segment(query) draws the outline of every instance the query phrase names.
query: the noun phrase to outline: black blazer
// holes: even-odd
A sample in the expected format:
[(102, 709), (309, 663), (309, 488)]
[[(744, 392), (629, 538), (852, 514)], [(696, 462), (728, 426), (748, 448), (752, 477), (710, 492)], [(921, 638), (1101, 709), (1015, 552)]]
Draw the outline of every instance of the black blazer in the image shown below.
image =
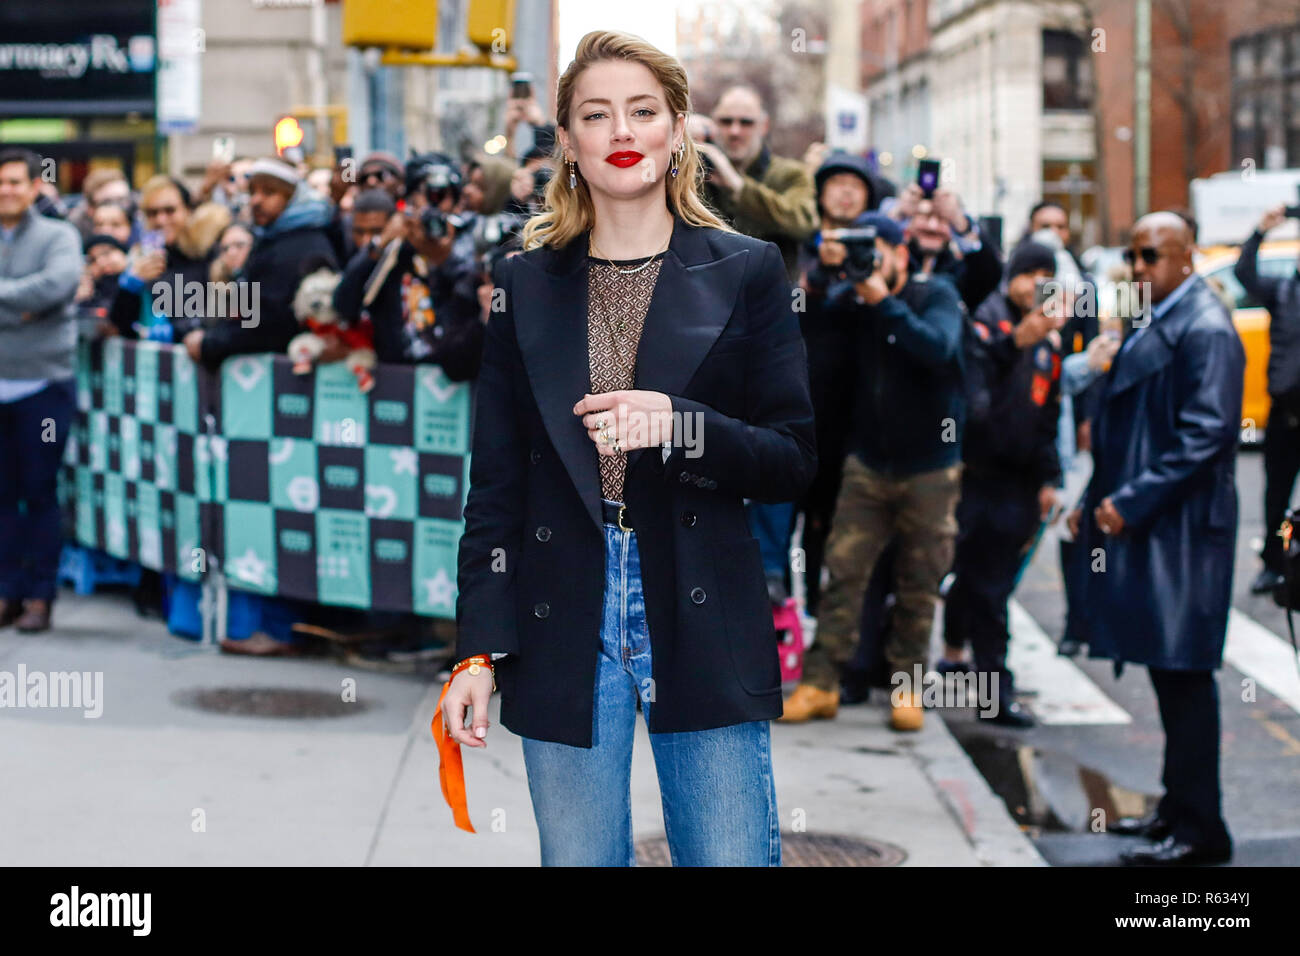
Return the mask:
[[(660, 447), (630, 452), (624, 494), (639, 546), (654, 677), (651, 731), (692, 731), (778, 717), (782, 710), (777, 646), (759, 547), (747, 524), (742, 499), (784, 503), (800, 496), (816, 472), (816, 454), (806, 355), (783, 262), (776, 244), (722, 231), (690, 227), (678, 218), (659, 275), (639, 344), (634, 387), (669, 394), (675, 412), (702, 415), (691, 458), (678, 442), (665, 462)], [(490, 316), (475, 403), (470, 482), (458, 559), (458, 658), (497, 651), (510, 654), (496, 665), (503, 725), (522, 736), (586, 747), (592, 746), (593, 705), (605, 579), (598, 455), (573, 407), (590, 388), (587, 342), (587, 233), (559, 249), (543, 247), (503, 261), (494, 278), (505, 307)]]

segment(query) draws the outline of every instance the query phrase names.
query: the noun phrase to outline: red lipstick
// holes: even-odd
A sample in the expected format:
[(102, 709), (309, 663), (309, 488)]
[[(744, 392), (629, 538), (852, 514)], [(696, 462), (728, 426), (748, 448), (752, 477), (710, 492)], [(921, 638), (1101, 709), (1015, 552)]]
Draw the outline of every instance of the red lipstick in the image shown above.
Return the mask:
[(627, 168), (635, 165), (641, 161), (644, 157), (641, 153), (634, 151), (620, 151), (611, 154), (606, 157), (606, 162), (610, 163), (621, 168)]

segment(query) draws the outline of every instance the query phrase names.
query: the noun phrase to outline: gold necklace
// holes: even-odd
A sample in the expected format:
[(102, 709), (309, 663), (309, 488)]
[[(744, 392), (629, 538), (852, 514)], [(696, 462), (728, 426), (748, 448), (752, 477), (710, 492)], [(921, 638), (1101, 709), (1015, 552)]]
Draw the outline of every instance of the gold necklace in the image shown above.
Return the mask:
[(617, 272), (623, 275), (628, 275), (640, 272), (649, 266), (657, 256), (666, 250), (671, 241), (671, 231), (668, 239), (660, 250), (649, 257), (645, 263), (631, 269), (622, 269), (616, 266), (613, 261), (600, 251), (594, 242), (594, 237), (589, 234), (589, 250), (599, 258), (603, 259)]

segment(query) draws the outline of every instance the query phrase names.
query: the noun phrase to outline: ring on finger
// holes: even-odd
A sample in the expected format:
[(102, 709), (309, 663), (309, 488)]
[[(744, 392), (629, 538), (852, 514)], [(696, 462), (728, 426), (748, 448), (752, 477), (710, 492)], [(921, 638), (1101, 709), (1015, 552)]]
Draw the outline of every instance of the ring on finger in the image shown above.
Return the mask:
[(609, 431), (606, 429), (602, 429), (600, 432), (600, 436), (604, 444), (609, 445), (611, 441), (611, 437)]

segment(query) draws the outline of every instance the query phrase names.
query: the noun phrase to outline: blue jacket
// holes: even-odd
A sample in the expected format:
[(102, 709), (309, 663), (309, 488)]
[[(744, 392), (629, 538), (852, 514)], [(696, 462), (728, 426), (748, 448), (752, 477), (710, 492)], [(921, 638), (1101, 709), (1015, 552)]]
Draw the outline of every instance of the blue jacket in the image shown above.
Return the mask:
[[(1208, 670), (1220, 667), (1231, 600), (1237, 519), (1235, 465), (1239, 436), (1245, 353), (1225, 306), (1199, 277), (1181, 299), (1116, 358), (1104, 383), (1092, 431), (1094, 472), (1086, 494), (1080, 532), (1093, 572), (1084, 575), (1091, 655), (1169, 669)], [(1126, 524), (1117, 536), (1103, 536), (1093, 520), (1093, 510), (1109, 495)]]
[(812, 372), (820, 387), (853, 406), (846, 447), (870, 468), (897, 478), (952, 466), (961, 460), (961, 438), (966, 418), (963, 341), (965, 314), (955, 285), (944, 276), (912, 275), (900, 293), (872, 306), (858, 303), (851, 284), (831, 286), (817, 366)]

